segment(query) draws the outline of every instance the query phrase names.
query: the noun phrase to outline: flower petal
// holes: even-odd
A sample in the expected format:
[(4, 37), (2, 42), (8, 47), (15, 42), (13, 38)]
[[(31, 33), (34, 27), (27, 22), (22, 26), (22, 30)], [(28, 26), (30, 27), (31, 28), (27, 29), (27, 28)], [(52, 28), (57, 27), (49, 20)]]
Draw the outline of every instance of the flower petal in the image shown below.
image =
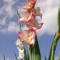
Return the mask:
[(39, 24), (34, 18), (31, 20), (26, 22), (26, 26), (30, 29), (35, 29), (33, 30), (40, 29), (42, 27), (43, 23), (41, 23)]
[(23, 17), (19, 19), (19, 22), (26, 22), (32, 19), (32, 13), (24, 12), (22, 12), (22, 15)]
[(37, 0), (28, 0), (30, 1), (27, 0), (26, 2), (26, 6), (22, 7), (22, 8), (27, 10), (28, 11), (32, 9), (33, 8), (34, 8), (36, 1)]
[(36, 32), (33, 30), (26, 30), (22, 32), (20, 32), (18, 33), (18, 37), (23, 41), (30, 45), (34, 45), (35, 43), (35, 36)]

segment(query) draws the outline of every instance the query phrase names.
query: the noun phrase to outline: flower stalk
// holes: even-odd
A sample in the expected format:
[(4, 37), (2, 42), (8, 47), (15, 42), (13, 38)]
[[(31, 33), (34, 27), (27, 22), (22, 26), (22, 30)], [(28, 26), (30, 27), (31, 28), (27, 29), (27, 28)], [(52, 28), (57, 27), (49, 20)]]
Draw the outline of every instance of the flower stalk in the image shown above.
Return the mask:
[[(42, 14), (40, 12), (40, 8), (38, 6), (36, 9), (34, 8), (36, 1), (37, 0), (29, 0), (26, 2), (26, 6), (22, 7), (22, 8), (27, 10), (27, 12), (21, 12), (22, 16), (22, 18), (21, 18), (18, 16), (20, 18), (18, 22), (20, 23), (21, 21), (22, 23), (25, 22), (27, 27), (28, 27), (28, 30), (26, 30), (22, 32), (21, 29), (21, 23), (20, 26), (20, 32), (18, 34), (19, 39), (20, 39), (24, 42), (28, 44), (28, 47), (29, 51), (28, 49), (29, 53), (29, 60), (41, 60), (41, 55), (38, 41), (37, 37), (35, 33), (36, 31), (34, 30), (40, 29), (42, 27), (43, 23), (41, 23), (39, 24), (35, 19), (36, 16), (40, 16), (42, 19)], [(17, 13), (19, 16), (18, 10)], [(35, 32), (34, 33), (34, 31), (35, 31)]]
[(60, 9), (59, 7), (58, 14), (58, 29), (54, 37), (51, 48), (48, 60), (54, 60), (54, 57), (56, 49), (60, 36), (57, 35), (60, 33)]
[[(27, 60), (28, 60), (26, 53), (26, 51), (25, 47), (23, 48), (24, 50), (24, 54), (23, 52), (24, 56), (24, 59)], [(21, 23), (18, 22), (18, 32), (21, 32), (22, 31), (21, 27)], [(20, 18), (20, 16), (18, 12), (18, 9), (17, 11), (16, 9), (18, 18)], [(21, 41), (20, 41), (22, 44), (24, 46), (24, 43)]]

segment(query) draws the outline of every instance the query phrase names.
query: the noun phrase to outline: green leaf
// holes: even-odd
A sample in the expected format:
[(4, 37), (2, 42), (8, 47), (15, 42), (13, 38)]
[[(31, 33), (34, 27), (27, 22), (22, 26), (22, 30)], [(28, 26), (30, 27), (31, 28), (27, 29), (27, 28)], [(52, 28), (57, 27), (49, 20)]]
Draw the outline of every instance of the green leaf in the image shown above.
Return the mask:
[(37, 36), (34, 38), (36, 39), (36, 43), (34, 47), (35, 49), (35, 60), (41, 60), (41, 55), (39, 46)]
[(59, 51), (59, 56), (58, 60), (60, 60), (60, 53)]
[(18, 32), (20, 32), (21, 31), (20, 24), (19, 22), (18, 24)]
[(59, 7), (58, 14), (58, 29), (55, 35), (54, 36), (54, 37), (51, 48), (48, 60), (54, 60), (54, 57), (56, 49), (58, 42), (59, 38), (58, 34), (60, 33), (60, 9)]
[(24, 60), (28, 60), (28, 58), (26, 53), (26, 49), (24, 47)]
[(35, 37), (36, 41), (36, 42), (34, 46), (29, 46), (29, 52), (30, 60), (41, 60), (41, 55), (39, 46), (37, 36)]
[(19, 19), (20, 17), (18, 10), (16, 8), (16, 12)]
[(29, 50), (29, 60), (34, 60), (34, 46), (28, 46)]
[[(21, 28), (21, 23), (19, 21), (18, 24), (18, 32), (23, 30)], [(20, 17), (18, 10), (16, 8), (16, 12), (19, 19)]]
[(59, 33), (57, 32), (54, 37), (51, 48), (48, 60), (54, 60), (54, 57), (57, 45), (59, 38), (57, 35)]
[(58, 29), (60, 33), (60, 8), (59, 6), (58, 13)]

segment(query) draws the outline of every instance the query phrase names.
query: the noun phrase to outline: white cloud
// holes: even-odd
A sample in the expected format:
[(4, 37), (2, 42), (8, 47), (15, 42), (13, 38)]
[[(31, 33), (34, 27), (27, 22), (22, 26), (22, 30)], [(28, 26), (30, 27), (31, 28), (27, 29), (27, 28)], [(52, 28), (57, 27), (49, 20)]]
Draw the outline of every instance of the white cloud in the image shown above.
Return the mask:
[[(0, 7), (0, 15), (3, 15), (4, 16), (5, 15), (5, 17), (2, 17), (2, 19), (0, 19), (0, 31), (1, 33), (5, 33), (8, 32), (11, 33), (11, 32), (17, 32), (17, 23), (15, 23), (14, 21), (13, 22), (9, 21), (7, 25), (7, 21), (6, 21), (8, 18), (11, 18), (16, 15), (15, 14), (16, 13), (15, 10), (13, 9), (13, 5), (15, 5), (15, 4), (18, 0), (3, 0), (4, 4), (2, 7)], [(2, 26), (5, 26), (5, 27), (2, 27)], [(8, 26), (7, 26), (8, 25)]]
[[(36, 3), (36, 8), (37, 6), (41, 8), (41, 11), (43, 16), (42, 18), (42, 22), (44, 22), (44, 24), (43, 27), (41, 29), (37, 30), (37, 33), (41, 35), (41, 34), (48, 33), (48, 34), (54, 34), (56, 32), (57, 29), (57, 14), (58, 14), (58, 6), (59, 6), (59, 0), (54, 0), (52, 1), (52, 0), (43, 0), (41, 1), (41, 0), (37, 0), (37, 3)], [(1, 11), (4, 12), (4, 11), (7, 12), (7, 15), (9, 15), (11, 17), (14, 16), (14, 10), (12, 8), (13, 5), (16, 3), (16, 0), (11, 0), (12, 1), (4, 0), (5, 3), (8, 3), (4, 5), (3, 7), (1, 8), (0, 13), (1, 13)], [(17, 27), (16, 26), (15, 23), (9, 23), (8, 28), (7, 29), (10, 33), (11, 31), (15, 31), (16, 32), (17, 30), (16, 29)], [(26, 28), (26, 26), (25, 27), (23, 27), (23, 30)], [(25, 11), (24, 9), (23, 11)], [(38, 18), (40, 20), (40, 18)], [(22, 10), (20, 11), (21, 12)], [(11, 27), (11, 26), (13, 26)], [(14, 27), (12, 28), (12, 27)], [(39, 33), (39, 32), (41, 32)], [(19, 9), (18, 10), (19, 10)], [(6, 30), (6, 29), (5, 29)], [(3, 31), (3, 30), (2, 31)]]
[(53, 9), (49, 11), (48, 11), (43, 15), (42, 22), (44, 22), (44, 24), (42, 28), (40, 29), (42, 30), (39, 30), (41, 34), (43, 33), (54, 34), (57, 30), (57, 18), (58, 8), (54, 8), (56, 9)]
[(15, 12), (11, 6), (7, 6), (9, 7), (5, 8), (5, 12), (6, 12), (8, 16), (9, 14), (9, 17), (13, 17), (15, 13)]
[(6, 28), (2, 28), (0, 31), (2, 33), (6, 33), (7, 31), (7, 29)]
[(18, 30), (17, 23), (13, 22), (10, 22), (7, 29), (9, 32), (17, 32), (18, 31), (17, 28)]
[(15, 1), (16, 0), (2, 0), (7, 3), (11, 3)]
[(18, 1), (16, 0), (3, 0), (4, 4), (0, 9), (0, 14), (2, 14), (6, 15), (10, 18), (12, 18), (14, 16), (15, 12), (15, 11), (12, 6)]
[[(38, 35), (45, 34), (43, 33), (53, 34), (57, 31), (58, 27), (57, 29), (57, 17), (59, 4), (59, 0), (56, 1), (56, 0), (51, 1), (53, 0), (44, 0), (46, 1), (42, 0), (44, 1), (37, 0), (36, 7), (38, 6), (41, 7), (41, 11), (43, 16), (42, 18), (42, 22), (44, 22), (44, 23), (43, 27), (39, 30), (37, 30)], [(39, 32), (40, 32), (40, 33), (39, 34)]]
[(12, 33), (17, 33), (18, 31), (18, 27), (16, 22), (13, 21), (9, 23), (8, 26), (0, 29), (0, 32), (4, 34), (9, 33), (7, 34)]
[(58, 7), (60, 3), (59, 4), (59, 0), (37, 0), (36, 6), (37, 8), (37, 6), (41, 8), (39, 9), (41, 9), (42, 13), (45, 13), (46, 9), (47, 11), (53, 8)]
[(0, 20), (0, 25), (2, 26), (6, 24), (6, 22), (7, 16), (6, 16), (1, 19)]

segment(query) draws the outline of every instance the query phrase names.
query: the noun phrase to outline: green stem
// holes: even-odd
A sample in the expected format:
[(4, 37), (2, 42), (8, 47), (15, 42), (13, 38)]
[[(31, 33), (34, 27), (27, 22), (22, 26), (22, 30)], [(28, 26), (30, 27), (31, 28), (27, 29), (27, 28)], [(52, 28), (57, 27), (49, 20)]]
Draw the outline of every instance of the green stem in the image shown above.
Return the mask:
[(35, 41), (36, 39), (35, 43), (36, 42), (34, 46), (29, 46), (29, 52), (30, 60), (41, 60), (41, 55), (39, 46), (37, 36), (35, 36)]
[[(26, 52), (26, 49), (24, 47), (24, 60), (28, 60)], [(19, 32), (22, 32), (21, 25), (20, 21), (19, 23), (18, 21), (18, 25), (20, 29), (19, 28)], [(16, 9), (18, 18), (20, 18), (20, 16), (17, 10)], [(22, 43), (24, 44), (23, 41)]]
[(58, 35), (60, 32), (60, 9), (59, 7), (58, 14), (58, 30), (55, 35), (53, 40), (50, 52), (48, 60), (54, 60), (54, 57), (56, 49), (58, 42), (58, 41), (60, 37)]
[(24, 59), (27, 60), (28, 60), (26, 52), (26, 49), (24, 47), (24, 56), (25, 54)]
[(54, 37), (51, 48), (50, 53), (48, 60), (54, 60), (54, 57), (57, 45), (59, 38), (57, 35), (59, 33), (57, 32)]

